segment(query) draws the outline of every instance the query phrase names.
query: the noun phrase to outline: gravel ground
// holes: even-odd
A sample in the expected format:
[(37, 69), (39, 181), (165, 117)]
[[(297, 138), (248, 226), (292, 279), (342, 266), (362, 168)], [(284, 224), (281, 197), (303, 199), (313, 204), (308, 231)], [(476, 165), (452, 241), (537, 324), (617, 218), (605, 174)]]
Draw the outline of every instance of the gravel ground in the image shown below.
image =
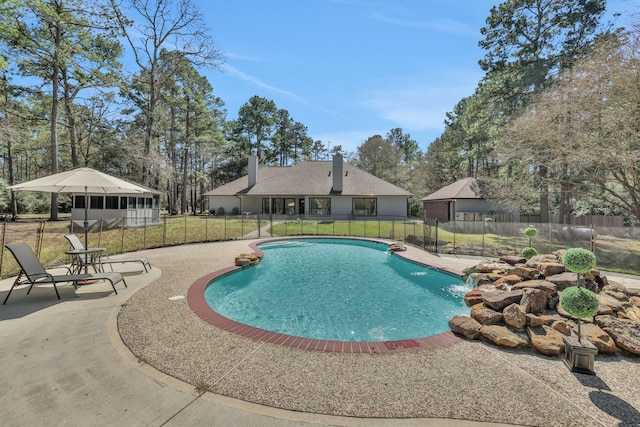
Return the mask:
[[(640, 426), (640, 358), (626, 354), (613, 356), (597, 355), (595, 365), (596, 377), (570, 372), (561, 359), (542, 356), (530, 350), (504, 350), (480, 341), (465, 341), (445, 348), (390, 354), (343, 354), (301, 350), (253, 341), (216, 328), (202, 321), (190, 309), (185, 299), (170, 302), (169, 297), (186, 294), (192, 282), (208, 273), (232, 265), (235, 255), (249, 251), (249, 240), (170, 247), (139, 252), (163, 271), (160, 278), (131, 297), (122, 308), (118, 318), (118, 326), (123, 341), (139, 359), (167, 374), (192, 384), (195, 388), (251, 402), (290, 410), (342, 416), (395, 418), (435, 417), (536, 426)], [(406, 254), (435, 266), (456, 270), (476, 264), (477, 260), (457, 258), (440, 258), (410, 247)]]

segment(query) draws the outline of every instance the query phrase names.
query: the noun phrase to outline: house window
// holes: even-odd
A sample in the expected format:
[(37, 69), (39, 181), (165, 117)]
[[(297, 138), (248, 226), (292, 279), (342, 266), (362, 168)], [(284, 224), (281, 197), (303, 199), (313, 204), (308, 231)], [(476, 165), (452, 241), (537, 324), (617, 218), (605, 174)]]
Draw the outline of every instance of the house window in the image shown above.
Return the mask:
[(128, 197), (121, 197), (120, 200), (120, 209), (127, 209), (127, 207)]
[(105, 199), (105, 208), (108, 209), (118, 209), (118, 203), (119, 197), (117, 196), (106, 196)]
[(75, 195), (74, 198), (74, 202), (73, 206), (78, 209), (83, 208), (81, 209), (85, 208), (85, 196), (83, 195)]
[(128, 209), (136, 209), (136, 197), (128, 197)]
[(153, 199), (150, 197), (145, 199), (146, 201), (146, 208), (148, 209), (152, 209), (153, 207)]
[(90, 209), (104, 209), (104, 196), (90, 196)]
[(377, 198), (353, 198), (352, 201), (353, 210), (353, 214), (357, 216), (377, 216)]
[[(262, 213), (265, 214), (290, 215), (295, 215), (295, 198), (262, 198)], [(271, 200), (271, 210), (268, 208)]]
[(331, 198), (323, 198), (315, 197), (317, 198), (309, 197), (309, 215), (326, 216), (331, 215)]

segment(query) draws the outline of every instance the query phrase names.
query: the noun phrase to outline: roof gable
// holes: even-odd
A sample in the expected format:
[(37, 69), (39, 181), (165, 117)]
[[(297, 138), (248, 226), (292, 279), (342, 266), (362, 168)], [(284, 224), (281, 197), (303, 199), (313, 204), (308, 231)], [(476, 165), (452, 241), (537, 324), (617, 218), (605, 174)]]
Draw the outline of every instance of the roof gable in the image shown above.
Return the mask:
[(454, 199), (484, 199), (484, 195), (486, 192), (486, 185), (475, 178), (471, 177), (469, 178), (465, 178), (443, 187), (435, 192), (421, 199), (423, 201), (449, 200)]

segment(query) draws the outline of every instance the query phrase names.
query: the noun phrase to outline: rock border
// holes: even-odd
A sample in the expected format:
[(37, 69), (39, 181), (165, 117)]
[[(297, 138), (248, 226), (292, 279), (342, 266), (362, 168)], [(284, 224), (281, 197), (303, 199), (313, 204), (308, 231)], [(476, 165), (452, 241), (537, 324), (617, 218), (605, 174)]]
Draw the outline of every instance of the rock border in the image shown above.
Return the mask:
[[(549, 254), (536, 255), (528, 260), (519, 256), (508, 256), (482, 262), (464, 271), (466, 278), (477, 283), (476, 287), (465, 295), (465, 302), (471, 309), (470, 316), (454, 316), (449, 323), (451, 330), (456, 334), (471, 340), (483, 339), (496, 345), (512, 348), (531, 348), (545, 356), (557, 356), (565, 353), (564, 336), (576, 335), (577, 323), (559, 305), (559, 295), (565, 288), (576, 285), (577, 274), (567, 271), (561, 261), (563, 250)], [(600, 304), (597, 315), (590, 319), (582, 319), (581, 334), (595, 345), (600, 353), (611, 354), (620, 351), (640, 355), (640, 295), (633, 295), (625, 286), (609, 280), (597, 268), (581, 275), (581, 284), (597, 294)]]

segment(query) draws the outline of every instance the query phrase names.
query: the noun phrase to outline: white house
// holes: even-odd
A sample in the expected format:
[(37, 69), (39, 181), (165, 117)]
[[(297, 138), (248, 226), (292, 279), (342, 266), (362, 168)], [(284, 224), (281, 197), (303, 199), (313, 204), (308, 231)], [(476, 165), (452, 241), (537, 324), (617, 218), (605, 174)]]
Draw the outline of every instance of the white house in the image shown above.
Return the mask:
[(259, 167), (257, 156), (249, 156), (249, 174), (245, 176), (214, 189), (204, 194), (208, 199), (210, 211), (220, 214), (261, 214), (294, 215), (306, 217), (330, 217), (334, 218), (407, 216), (408, 200), (413, 196), (410, 192), (372, 175), (348, 163), (343, 162), (342, 156), (338, 155), (331, 161), (307, 161), (284, 167)]

